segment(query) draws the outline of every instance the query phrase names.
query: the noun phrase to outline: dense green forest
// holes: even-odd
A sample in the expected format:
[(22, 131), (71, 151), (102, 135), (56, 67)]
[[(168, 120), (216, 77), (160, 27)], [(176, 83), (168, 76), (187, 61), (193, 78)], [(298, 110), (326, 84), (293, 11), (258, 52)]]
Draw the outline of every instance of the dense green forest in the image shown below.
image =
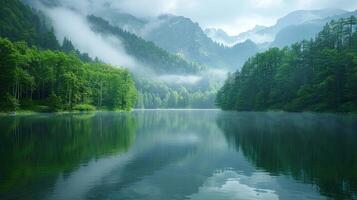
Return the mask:
[(76, 54), (69, 54), (49, 50), (43, 51), (39, 50), (35, 47), (30, 48), (23, 42), (17, 42), (13, 43), (6, 39), (0, 39), (0, 100), (0, 108), (4, 111), (11, 111), (19, 109), (27, 109), (39, 111), (72, 110), (91, 110), (95, 107), (100, 108), (129, 110), (134, 106), (136, 101), (136, 88), (130, 74), (127, 70), (100, 63), (86, 63), (81, 61)]
[(40, 48), (46, 49), (59, 50), (60, 46), (58, 42), (55, 37), (53, 29), (46, 23), (45, 18), (41, 13), (33, 10), (29, 7), (25, 5), (19, 0), (0, 0), (0, 37), (7, 38), (12, 41), (26, 41), (29, 46), (36, 46)]
[(87, 53), (82, 53), (74, 47), (72, 43), (69, 39), (65, 38), (62, 45), (57, 41), (54, 31), (45, 15), (39, 11), (34, 10), (31, 8), (25, 5), (19, 0), (0, 0), (1, 4), (0, 11), (0, 37), (7, 38), (11, 41), (25, 41), (30, 46), (35, 46), (40, 49), (59, 50), (69, 53), (74, 53), (78, 55), (81, 60), (88, 62), (92, 60)]
[(279, 110), (296, 111), (333, 111), (342, 112), (357, 111), (357, 34), (356, 17), (352, 17), (329, 22), (313, 41), (303, 41), (281, 49), (273, 48), (263, 53), (258, 54), (247, 61), (241, 71), (230, 74), (224, 85), (218, 93), (216, 101), (218, 106), (225, 110), (241, 110), (250, 111), (275, 109)]
[(133, 108), (135, 105), (137, 95), (134, 83), (128, 71), (108, 65), (93, 61), (87, 54), (79, 52), (73, 45), (71, 41), (65, 38), (62, 45), (57, 41), (52, 28), (47, 22), (46, 17), (40, 12), (34, 10), (25, 5), (21, 1), (15, 0), (1, 0), (0, 15), (0, 107), (0, 111), (15, 111), (19, 109), (31, 110), (45, 112), (63, 110), (92, 110), (96, 108), (101, 109), (115, 109), (127, 110)]

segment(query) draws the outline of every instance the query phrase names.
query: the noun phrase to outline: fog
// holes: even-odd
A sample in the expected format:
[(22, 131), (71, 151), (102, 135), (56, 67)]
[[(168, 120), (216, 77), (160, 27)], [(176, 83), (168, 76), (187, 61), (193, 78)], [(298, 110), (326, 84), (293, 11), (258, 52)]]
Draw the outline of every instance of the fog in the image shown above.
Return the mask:
[[(57, 38), (61, 43), (65, 37), (71, 40), (75, 48), (79, 50), (83, 53), (88, 53), (89, 57), (96, 58), (106, 63), (127, 68), (136, 76), (147, 79), (154, 79), (157, 81), (171, 84), (198, 85), (203, 81), (208, 79), (222, 82), (226, 77), (227, 72), (219, 70), (209, 70), (196, 74), (187, 75), (169, 74), (159, 75), (154, 72), (152, 67), (140, 62), (136, 61), (136, 59), (127, 54), (119, 38), (114, 36), (97, 33), (91, 29), (91, 26), (86, 17), (91, 14), (102, 13), (111, 6), (110, 9), (114, 9), (113, 5), (107, 2), (79, 0), (81, 1), (58, 0), (56, 6), (47, 6), (40, 1), (38, 0), (32, 0), (32, 5), (43, 12), (51, 21)], [(139, 34), (142, 36), (154, 29), (163, 22), (159, 19), (151, 20), (142, 30)]]
[(168, 83), (175, 84), (181, 84), (190, 85), (198, 83), (202, 78), (201, 76), (189, 75), (181, 76), (183, 75), (163, 75), (158, 77), (158, 80), (161, 81)]
[[(38, 1), (33, 2), (34, 7), (40, 10), (50, 19), (57, 38), (61, 43), (65, 37), (71, 40), (76, 49), (80, 50), (83, 53), (88, 53), (89, 57), (96, 58), (106, 63), (131, 69), (136, 71), (138, 66), (141, 66), (135, 59), (127, 54), (124, 49), (120, 40), (116, 37), (110, 35), (106, 36), (96, 33), (92, 30), (88, 21), (87, 20), (87, 16), (88, 12), (86, 4), (87, 1), (69, 2), (74, 4), (72, 7), (63, 6), (57, 7), (48, 7)], [(66, 4), (67, 0), (61, 0)]]
[(112, 9), (128, 13), (140, 17), (155, 17), (162, 14), (174, 14), (188, 17), (197, 22), (204, 28), (212, 27), (219, 28), (232, 35), (237, 35), (253, 28), (257, 25), (271, 26), (275, 24), (277, 19), (295, 10), (306, 10), (332, 8), (337, 8), (349, 10), (355, 10), (357, 7), (357, 1), (347, 0), (248, 0), (223, 0), (221, 1), (209, 0), (123, 0), (40, 0), (43, 1), (56, 1), (68, 7), (77, 9), (79, 12), (95, 14), (95, 12), (109, 7)]

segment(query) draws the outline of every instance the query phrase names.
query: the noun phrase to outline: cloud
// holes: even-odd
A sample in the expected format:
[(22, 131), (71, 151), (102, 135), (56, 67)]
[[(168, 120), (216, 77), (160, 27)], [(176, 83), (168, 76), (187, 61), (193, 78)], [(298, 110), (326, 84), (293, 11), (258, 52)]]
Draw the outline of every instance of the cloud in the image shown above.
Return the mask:
[(130, 57), (125, 51), (120, 40), (116, 37), (112, 36), (103, 36), (92, 31), (88, 22), (85, 15), (79, 14), (72, 10), (65, 8), (60, 7), (54, 8), (47, 8), (42, 6), (41, 8), (51, 20), (57, 37), (61, 42), (65, 36), (70, 39), (76, 48), (78, 48), (81, 52), (85, 52), (89, 54), (93, 58), (97, 57), (104, 62), (112, 64), (117, 66), (121, 66), (133, 69), (137, 64), (134, 58)]
[(57, 0), (67, 7), (76, 9), (82, 13), (94, 13), (101, 9), (109, 6), (113, 9), (123, 12), (127, 12), (136, 16), (148, 18), (167, 13), (189, 17), (200, 24), (203, 28), (212, 27), (221, 28), (231, 34), (236, 34), (250, 29), (257, 25), (273, 25), (277, 19), (295, 10), (303, 9), (306, 10), (314, 9), (337, 8), (351, 10), (357, 9), (357, 1), (353, 0), (223, 0), (219, 1), (215, 0), (75, 0)]
[(188, 84), (190, 85), (198, 83), (202, 78), (201, 76), (189, 75), (184, 76), (182, 75), (164, 75), (162, 76), (158, 76), (157, 79), (164, 82), (174, 84)]

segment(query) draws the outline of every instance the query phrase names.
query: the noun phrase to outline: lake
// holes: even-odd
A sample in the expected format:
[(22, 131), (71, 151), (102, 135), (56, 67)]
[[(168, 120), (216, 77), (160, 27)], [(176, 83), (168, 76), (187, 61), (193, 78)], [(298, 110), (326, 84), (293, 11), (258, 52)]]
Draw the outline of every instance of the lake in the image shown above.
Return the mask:
[(85, 199), (136, 199), (155, 200), (188, 199), (196, 200), (264, 199), (357, 199), (357, 117), (352, 115), (271, 112), (264, 113), (240, 112), (226, 112), (215, 110), (140, 110), (130, 113), (103, 112), (88, 114), (42, 114), (30, 116), (0, 117), (0, 200), (13, 199), (74, 200)]

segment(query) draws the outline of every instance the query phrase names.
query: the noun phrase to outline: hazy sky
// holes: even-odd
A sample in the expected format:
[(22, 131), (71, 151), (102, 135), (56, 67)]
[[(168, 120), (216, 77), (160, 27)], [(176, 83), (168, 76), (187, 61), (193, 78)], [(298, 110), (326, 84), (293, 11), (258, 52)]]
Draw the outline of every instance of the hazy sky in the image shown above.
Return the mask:
[(217, 27), (223, 29), (231, 34), (236, 34), (251, 28), (258, 24), (261, 25), (273, 25), (279, 17), (283, 16), (294, 10), (303, 9), (341, 8), (342, 9), (353, 10), (357, 9), (357, 0), (106, 0), (114, 6), (129, 12), (135, 15), (144, 16), (153, 16), (165, 13), (169, 13), (188, 17), (199, 23), (203, 28), (210, 27)]

